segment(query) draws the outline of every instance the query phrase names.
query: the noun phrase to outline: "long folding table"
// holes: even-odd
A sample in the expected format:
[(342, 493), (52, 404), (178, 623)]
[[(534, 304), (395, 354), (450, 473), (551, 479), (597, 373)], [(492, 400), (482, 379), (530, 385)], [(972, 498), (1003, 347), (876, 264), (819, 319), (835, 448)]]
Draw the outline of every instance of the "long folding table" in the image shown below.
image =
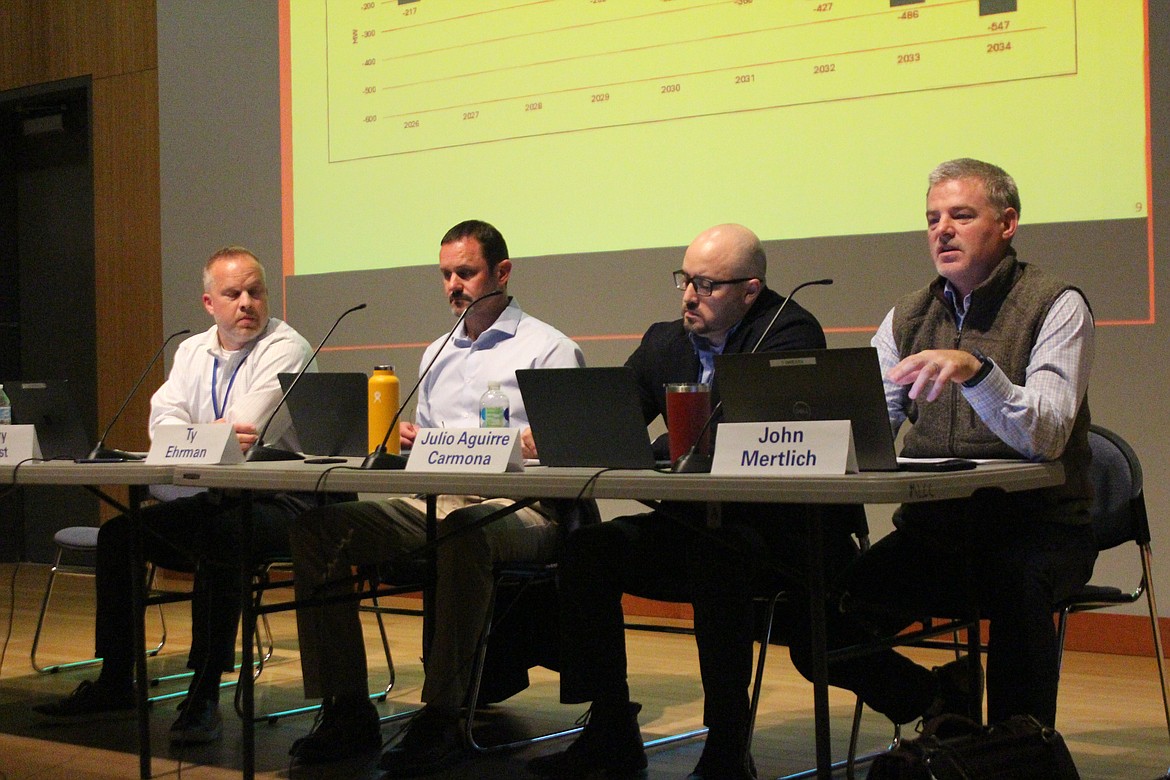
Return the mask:
[[(68, 460), (51, 460), (13, 465), (0, 465), (0, 485), (74, 485), (87, 488), (106, 504), (131, 517), (136, 523), (138, 510), (146, 499), (151, 485), (171, 484), (174, 470), (171, 466), (147, 465), (141, 462), (99, 463), (78, 463)], [(146, 655), (142, 638), (138, 645), (135, 667), (136, 684), (135, 691), (138, 714), (138, 734), (141, 778), (151, 777), (151, 756), (147, 693)], [(131, 605), (134, 635), (141, 638), (145, 635), (143, 608), (145, 585), (142, 577), (133, 577)], [(129, 501), (124, 504), (104, 490), (106, 486), (128, 486)], [(134, 533), (135, 546), (133, 557), (137, 572), (143, 569), (141, 535)]]
[[(429, 524), (434, 527), (434, 497), (446, 494), (468, 494), (517, 498), (573, 498), (693, 501), (716, 507), (722, 502), (743, 501), (804, 505), (808, 525), (809, 593), (812, 618), (813, 687), (817, 777), (831, 778), (830, 729), (828, 694), (828, 656), (824, 608), (826, 589), (822, 566), (823, 540), (820, 507), (826, 504), (892, 504), (968, 497), (985, 488), (1013, 492), (1057, 485), (1064, 481), (1063, 467), (1056, 463), (1007, 462), (983, 464), (972, 470), (940, 473), (892, 472), (790, 477), (734, 477), (703, 474), (675, 474), (652, 471), (611, 471), (533, 467), (517, 473), (489, 474), (388, 471), (364, 471), (351, 467), (312, 465), (297, 461), (219, 466), (177, 467), (173, 475), (174, 484), (244, 491), (314, 491), (428, 495)], [(254, 777), (254, 736), (252, 679), (246, 674), (242, 680), (243, 776)], [(244, 638), (254, 630), (255, 615), (250, 598), (243, 601)], [(251, 663), (251, 642), (244, 641), (244, 668)], [(244, 540), (250, 540), (250, 528), (245, 521)], [(241, 581), (250, 581), (250, 572), (241, 571)], [(246, 569), (248, 556), (240, 556)]]

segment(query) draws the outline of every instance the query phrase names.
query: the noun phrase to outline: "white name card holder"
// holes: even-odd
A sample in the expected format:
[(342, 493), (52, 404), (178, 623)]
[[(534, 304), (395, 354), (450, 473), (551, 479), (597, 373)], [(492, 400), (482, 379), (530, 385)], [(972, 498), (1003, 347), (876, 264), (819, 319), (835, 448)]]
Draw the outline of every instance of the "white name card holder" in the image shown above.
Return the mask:
[(819, 475), (854, 473), (858, 471), (851, 424), (848, 420), (828, 421), (723, 423), (719, 425), (711, 474), (746, 476)]
[(223, 465), (241, 463), (244, 457), (232, 425), (225, 423), (206, 423), (186, 425), (161, 425), (156, 428), (145, 463), (152, 465)]
[(406, 467), (408, 471), (485, 473), (499, 473), (523, 471), (520, 443), (520, 430), (513, 428), (423, 428), (417, 432)]
[(0, 463), (12, 465), (31, 459), (38, 460), (42, 459), (42, 454), (34, 425), (27, 424), (23, 425), (6, 425), (0, 426)]

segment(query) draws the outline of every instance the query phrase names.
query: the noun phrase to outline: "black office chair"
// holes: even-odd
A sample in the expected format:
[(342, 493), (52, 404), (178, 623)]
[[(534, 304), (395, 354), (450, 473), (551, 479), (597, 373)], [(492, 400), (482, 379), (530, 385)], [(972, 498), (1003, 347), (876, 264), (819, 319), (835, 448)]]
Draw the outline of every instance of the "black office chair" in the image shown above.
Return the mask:
[(1115, 586), (1087, 584), (1080, 591), (1055, 606), (1058, 618), (1058, 671), (1060, 667), (1069, 615), (1075, 613), (1135, 603), (1145, 595), (1148, 608), (1168, 732), (1170, 737), (1170, 693), (1167, 683), (1157, 607), (1153, 587), (1149, 522), (1144, 498), (1142, 467), (1135, 452), (1121, 436), (1101, 426), (1092, 425), (1088, 437), (1093, 456), (1090, 473), (1094, 488), (1094, 498), (1091, 510), (1093, 529), (1099, 551), (1115, 548), (1127, 542), (1135, 543), (1138, 551), (1141, 576), (1136, 588), (1127, 591)]
[[(266, 608), (263, 602), (264, 596), (269, 590), (293, 587), (292, 559), (280, 557), (265, 561), (258, 566), (253, 581), (253, 608), (260, 619), (257, 628), (257, 647), (258, 657), (256, 677), (273, 654), (274, 642), (268, 619), (269, 611), (287, 611), (294, 602), (284, 602), (273, 608)], [(369, 693), (369, 699), (385, 702), (396, 683), (396, 672), (383, 615), (405, 611), (379, 604), (379, 597), (415, 592), (421, 589), (422, 585), (386, 586), (377, 584), (377, 570), (372, 565), (361, 572), (366, 578), (365, 592), (360, 594), (359, 612), (374, 613), (388, 672), (388, 679), (385, 686)], [(284, 717), (318, 712), (322, 705), (318, 704), (296, 706), (253, 715), (253, 722), (274, 724)], [(241, 689), (237, 686), (234, 702), (238, 717), (244, 718)], [(267, 648), (261, 651), (259, 641), (259, 632), (262, 625), (267, 637)], [(383, 722), (393, 721), (412, 713), (408, 712), (382, 717)], [(274, 579), (273, 573), (280, 575)]]
[[(748, 732), (748, 744), (749, 750), (754, 736), (756, 719), (761, 696), (764, 671), (778, 606), (789, 603), (798, 609), (806, 609), (808, 598), (806, 591), (792, 591), (782, 579), (762, 588), (754, 597), (763, 607), (762, 631), (755, 665), (750, 701)], [(848, 756), (831, 764), (834, 771), (845, 769), (849, 780), (853, 780), (855, 767), (867, 763), (881, 753), (857, 756), (862, 708), (862, 703), (859, 698), (855, 706)], [(859, 507), (857, 512), (849, 514), (849, 531), (856, 541), (859, 550), (863, 551), (869, 548), (869, 530), (864, 510)], [(689, 602), (682, 586), (663, 582), (654, 592), (634, 593), (639, 597), (668, 602)], [(708, 730), (705, 726), (692, 730), (646, 741), (643, 746), (650, 748), (705, 736)], [(815, 768), (783, 776), (780, 780), (795, 780), (816, 775)], [(664, 630), (660, 627), (627, 624), (627, 628), (636, 628), (642, 630)], [(657, 504), (646, 503), (653, 508), (658, 508)]]
[[(503, 700), (527, 686), (527, 674), (519, 668), (538, 665), (556, 669), (558, 665), (558, 638), (556, 578), (557, 564), (553, 563), (504, 563), (496, 567), (489, 607), (474, 658), (466, 704), (467, 716), (464, 720), (464, 741), (470, 749), (479, 753), (509, 750), (575, 734), (584, 728), (578, 725), (534, 736), (492, 745), (481, 745), (474, 734), (476, 708), (485, 704)], [(540, 502), (552, 505), (563, 537), (580, 527), (602, 522), (595, 500), (553, 499)], [(527, 659), (525, 663), (494, 664), (489, 654), (493, 639), (499, 641), (502, 636), (511, 641), (511, 650), (523, 652)], [(497, 678), (491, 689), (485, 689), (485, 678)], [(532, 610), (540, 612), (546, 619), (533, 619)], [(530, 630), (537, 623), (546, 630)], [(494, 652), (496, 658), (512, 653)]]
[[(1092, 453), (1089, 475), (1095, 491), (1090, 513), (1098, 551), (1109, 550), (1131, 541), (1138, 547), (1141, 576), (1136, 588), (1127, 591), (1112, 585), (1087, 584), (1076, 593), (1052, 607), (1058, 618), (1058, 674), (1061, 666), (1069, 616), (1075, 613), (1135, 603), (1146, 596), (1168, 734), (1170, 738), (1170, 690), (1167, 686), (1162, 643), (1152, 577), (1152, 558), (1148, 517), (1144, 499), (1142, 467), (1136, 453), (1122, 437), (1109, 429), (1094, 424), (1090, 427), (1089, 442)], [(966, 628), (967, 638), (962, 641), (956, 633), (952, 642), (923, 641), (922, 645), (968, 651), (977, 654), (986, 650), (980, 639), (978, 625), (972, 624)]]
[[(78, 660), (44, 665), (38, 661), (37, 654), (43, 630), (49, 614), (51, 599), (58, 576), (83, 576), (92, 578), (94, 574), (93, 557), (97, 549), (97, 537), (99, 528), (95, 526), (69, 526), (61, 529), (55, 533), (53, 539), (56, 549), (54, 562), (50, 569), (33, 636), (30, 657), (33, 668), (39, 673), (44, 674), (101, 663), (101, 658), (91, 657)], [(155, 601), (160, 625), (160, 636), (157, 644), (146, 651), (149, 658), (157, 655), (165, 646), (167, 635), (165, 615), (160, 603)], [(152, 592), (155, 570), (151, 563), (147, 572), (146, 588), (148, 595)]]
[[(84, 667), (102, 663), (100, 658), (92, 657), (79, 660), (43, 665), (38, 660), (37, 655), (58, 576), (83, 576), (92, 578), (95, 573), (93, 557), (97, 550), (98, 526), (71, 526), (59, 530), (53, 537), (57, 552), (47, 580), (34, 632), (30, 654), (33, 667), (38, 673), (49, 674), (64, 670)], [(163, 605), (191, 600), (190, 590), (158, 588), (154, 586), (156, 568), (153, 563), (147, 562), (145, 608), (154, 607), (157, 611), (161, 634), (156, 645), (147, 649), (147, 657), (157, 656), (164, 647), (168, 636)], [(256, 633), (257, 660), (253, 673), (258, 676), (274, 651), (272, 633), (266, 615)], [(152, 677), (149, 682), (152, 689), (164, 683), (191, 677), (190, 670)], [(185, 688), (150, 696), (148, 701), (155, 702), (186, 696)], [(225, 682), (224, 687), (233, 683)]]

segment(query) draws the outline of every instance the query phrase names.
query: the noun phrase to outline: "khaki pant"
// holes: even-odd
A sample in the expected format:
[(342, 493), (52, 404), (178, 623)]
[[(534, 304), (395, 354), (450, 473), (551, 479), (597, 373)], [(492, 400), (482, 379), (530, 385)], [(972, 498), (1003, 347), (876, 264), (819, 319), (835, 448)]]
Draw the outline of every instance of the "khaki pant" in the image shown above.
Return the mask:
[[(428, 704), (452, 711), (464, 703), (475, 649), (489, 605), (494, 564), (506, 561), (544, 562), (554, 560), (560, 544), (559, 529), (547, 510), (537, 503), (439, 545), (436, 552), (437, 577), (434, 610), (434, 637), (425, 665), (426, 678), (421, 698)], [(348, 592), (351, 567), (398, 560), (426, 542), (426, 501), (418, 497), (342, 503), (312, 510), (299, 517), (290, 532), (297, 600)], [(364, 640), (356, 601), (297, 609), (298, 632), (306, 698), (319, 698), (368, 692), (368, 679)], [(475, 496), (439, 496), (437, 503), (439, 538), (512, 503), (511, 499), (486, 499)], [(334, 580), (347, 580), (342, 585), (328, 586)]]

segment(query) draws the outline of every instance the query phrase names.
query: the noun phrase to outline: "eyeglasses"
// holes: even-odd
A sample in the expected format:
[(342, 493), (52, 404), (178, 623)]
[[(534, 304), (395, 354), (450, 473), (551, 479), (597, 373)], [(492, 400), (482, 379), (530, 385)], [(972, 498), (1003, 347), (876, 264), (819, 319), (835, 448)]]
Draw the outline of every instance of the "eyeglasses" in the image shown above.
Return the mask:
[(723, 285), (747, 282), (756, 277), (750, 277), (721, 280), (715, 280), (700, 276), (691, 277), (682, 270), (676, 270), (673, 275), (674, 282), (677, 289), (684, 292), (689, 285), (693, 285), (697, 295), (705, 297), (712, 295), (715, 287)]

